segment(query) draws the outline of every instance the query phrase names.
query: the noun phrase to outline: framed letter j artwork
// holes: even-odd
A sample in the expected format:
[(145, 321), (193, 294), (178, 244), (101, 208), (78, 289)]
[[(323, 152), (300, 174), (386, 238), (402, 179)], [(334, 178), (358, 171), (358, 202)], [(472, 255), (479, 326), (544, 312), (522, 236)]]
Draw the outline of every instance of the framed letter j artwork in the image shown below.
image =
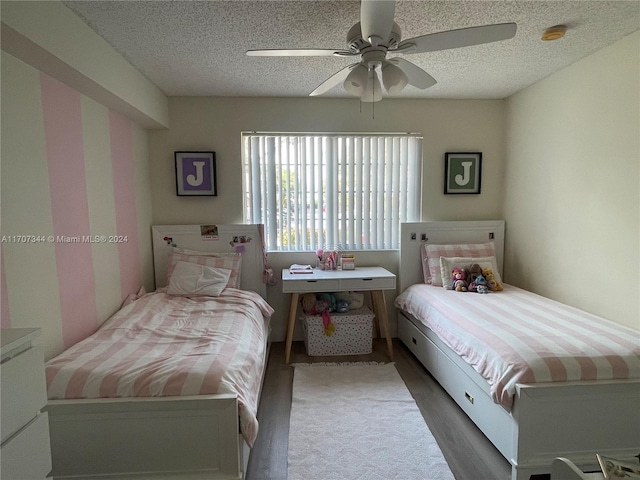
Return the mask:
[(482, 152), (447, 152), (445, 155), (445, 179), (444, 194), (480, 194), (481, 188), (481, 176), (482, 156)]
[(217, 196), (216, 177), (216, 169), (215, 152), (195, 152), (177, 151), (175, 154), (175, 161), (177, 196)]

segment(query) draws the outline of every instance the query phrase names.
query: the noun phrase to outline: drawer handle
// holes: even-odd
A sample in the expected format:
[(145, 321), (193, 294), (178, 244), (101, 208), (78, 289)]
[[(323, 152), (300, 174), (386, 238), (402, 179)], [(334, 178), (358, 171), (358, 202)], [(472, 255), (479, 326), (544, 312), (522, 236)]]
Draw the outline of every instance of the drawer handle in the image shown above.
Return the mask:
[(474, 404), (474, 397), (470, 394), (467, 392), (465, 392), (464, 397), (472, 404)]
[(318, 281), (316, 280), (307, 280), (307, 283), (315, 283)]
[(411, 339), (413, 344), (417, 345), (417, 341), (413, 336)]
[(360, 280), (365, 281), (371, 281), (374, 279), (372, 278), (363, 278)]

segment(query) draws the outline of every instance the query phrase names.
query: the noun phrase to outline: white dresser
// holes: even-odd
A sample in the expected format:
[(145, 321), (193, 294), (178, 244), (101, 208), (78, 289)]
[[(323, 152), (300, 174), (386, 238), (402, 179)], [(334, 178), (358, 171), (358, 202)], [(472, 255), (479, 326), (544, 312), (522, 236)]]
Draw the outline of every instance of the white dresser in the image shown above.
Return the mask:
[(41, 411), (47, 402), (44, 366), (44, 356), (42, 347), (33, 345), (32, 341), (40, 335), (40, 329), (22, 328), (0, 330), (1, 349), (0, 354), (0, 377), (1, 381), (0, 400), (0, 408), (1, 412), (0, 425), (1, 440), (0, 451), (1, 462), (0, 473), (1, 480), (44, 480), (51, 472), (51, 456), (48, 417), (47, 413)]

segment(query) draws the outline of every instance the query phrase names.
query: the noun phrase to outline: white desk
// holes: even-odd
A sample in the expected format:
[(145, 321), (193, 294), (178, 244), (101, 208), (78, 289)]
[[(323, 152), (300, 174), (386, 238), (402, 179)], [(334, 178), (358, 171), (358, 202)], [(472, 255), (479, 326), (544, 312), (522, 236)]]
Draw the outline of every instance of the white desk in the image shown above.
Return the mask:
[(289, 314), (286, 336), (286, 344), (285, 361), (289, 364), (291, 347), (296, 319), (298, 303), (300, 294), (311, 293), (354, 291), (369, 291), (371, 295), (371, 302), (376, 321), (376, 333), (379, 337), (381, 323), (386, 338), (387, 348), (390, 359), (393, 360), (393, 354), (392, 341), (389, 329), (387, 308), (383, 290), (396, 289), (396, 278), (394, 274), (381, 267), (358, 267), (354, 270), (344, 270), (325, 271), (316, 269), (310, 274), (291, 274), (288, 268), (282, 270), (282, 292), (291, 294)]

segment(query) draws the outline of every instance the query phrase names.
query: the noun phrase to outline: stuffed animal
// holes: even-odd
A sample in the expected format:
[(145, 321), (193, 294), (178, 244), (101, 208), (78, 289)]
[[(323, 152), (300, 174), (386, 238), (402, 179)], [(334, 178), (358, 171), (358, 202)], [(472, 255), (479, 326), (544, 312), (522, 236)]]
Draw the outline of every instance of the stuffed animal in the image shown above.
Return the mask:
[(306, 314), (315, 315), (315, 308), (317, 300), (315, 294), (308, 293), (303, 295), (301, 301), (303, 310)]
[(318, 302), (323, 301), (327, 302), (329, 312), (331, 312), (335, 311), (336, 307), (336, 298), (334, 295), (327, 293), (322, 293), (317, 296), (317, 300), (320, 301)]
[(344, 313), (348, 311), (349, 309), (349, 302), (345, 300), (337, 300), (336, 303), (335, 311), (338, 313)]
[(487, 285), (491, 291), (503, 291), (503, 286), (496, 279), (492, 269), (488, 268), (483, 268), (482, 273), (487, 281)]
[(301, 302), (304, 312), (309, 315), (321, 315), (324, 311), (330, 312), (332, 308), (330, 298), (323, 298), (317, 297), (313, 294), (305, 294), (302, 298)]
[(349, 310), (359, 309), (363, 306), (364, 302), (364, 294), (356, 292), (336, 292), (334, 296), (335, 296), (336, 300), (338, 301), (342, 300), (347, 302)]
[(323, 300), (317, 300), (315, 306), (314, 311), (310, 312), (309, 313), (313, 315), (320, 315), (324, 313), (325, 312), (330, 312), (331, 310), (331, 306), (328, 300), (321, 299)]
[(322, 312), (322, 318), (324, 329), (325, 334), (326, 336), (330, 336), (334, 333), (336, 328), (335, 326), (332, 322), (331, 316), (328, 310), (326, 310)]
[(476, 263), (469, 266), (467, 270), (468, 276), (467, 275), (468, 287), (468, 291), (472, 292), (476, 292), (477, 287), (476, 280), (477, 276), (483, 274), (482, 269), (479, 264)]
[(452, 281), (451, 288), (452, 290), (465, 292), (467, 291), (466, 272), (462, 269), (457, 267), (452, 270)]
[(487, 282), (484, 276), (479, 274), (475, 281), (476, 285), (476, 289), (477, 293), (486, 294), (484, 293), (489, 293), (489, 287), (487, 286)]

